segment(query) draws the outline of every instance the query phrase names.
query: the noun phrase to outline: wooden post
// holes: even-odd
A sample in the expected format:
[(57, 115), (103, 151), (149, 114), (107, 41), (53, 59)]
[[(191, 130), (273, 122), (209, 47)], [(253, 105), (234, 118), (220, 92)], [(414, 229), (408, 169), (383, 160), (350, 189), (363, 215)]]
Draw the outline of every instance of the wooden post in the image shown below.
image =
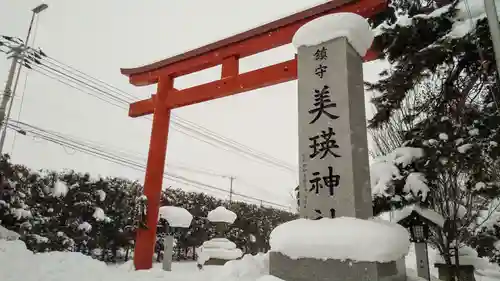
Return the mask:
[(170, 110), (166, 106), (166, 99), (170, 91), (173, 91), (173, 78), (169, 77), (160, 77), (158, 84), (158, 90), (155, 96), (154, 104), (155, 108), (154, 112), (151, 137), (144, 186), (144, 193), (148, 199), (147, 203), (147, 225), (148, 229), (137, 229), (137, 238), (135, 247), (134, 262), (136, 270), (152, 269), (153, 256), (156, 239), (156, 231), (163, 178), (167, 144), (170, 116)]

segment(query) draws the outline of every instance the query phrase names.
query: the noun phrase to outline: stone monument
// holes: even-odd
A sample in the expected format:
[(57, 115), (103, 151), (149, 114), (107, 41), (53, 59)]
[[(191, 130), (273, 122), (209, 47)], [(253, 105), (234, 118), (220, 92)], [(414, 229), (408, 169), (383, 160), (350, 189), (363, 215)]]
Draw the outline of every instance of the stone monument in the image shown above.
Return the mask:
[(300, 219), (278, 226), (271, 235), (270, 274), (287, 281), (317, 281), (406, 280), (406, 272), (400, 272), (396, 262), (408, 253), (409, 237), (407, 231), (399, 225), (372, 220), (372, 202), (369, 169), (362, 59), (373, 42), (373, 34), (365, 18), (353, 13), (338, 13), (321, 17), (302, 26), (294, 36), (293, 43), (298, 50), (298, 88), (299, 168)]

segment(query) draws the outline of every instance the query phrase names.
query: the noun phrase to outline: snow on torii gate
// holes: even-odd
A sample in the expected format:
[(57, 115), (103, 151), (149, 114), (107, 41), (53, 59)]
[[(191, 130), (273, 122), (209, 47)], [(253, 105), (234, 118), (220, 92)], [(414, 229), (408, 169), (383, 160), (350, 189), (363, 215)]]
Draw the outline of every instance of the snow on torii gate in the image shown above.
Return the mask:
[[(134, 260), (135, 269), (139, 270), (151, 268), (156, 238), (156, 229), (163, 177), (170, 117), (170, 111), (175, 108), (194, 104), (257, 89), (290, 81), (297, 79), (297, 58), (291, 60), (265, 67), (245, 73), (239, 73), (239, 59), (253, 55), (291, 43), (293, 35), (304, 24), (316, 18), (329, 14), (340, 12), (352, 12), (367, 18), (371, 17), (384, 10), (387, 5), (387, 0), (334, 0), (326, 3), (250, 30), (185, 53), (145, 66), (129, 69), (121, 69), (121, 73), (129, 77), (130, 83), (136, 86), (143, 86), (157, 83), (157, 93), (149, 99), (139, 101), (131, 104), (129, 110), (129, 116), (138, 117), (154, 113), (147, 165), (144, 184), (145, 188), (144, 193), (148, 199), (147, 214), (147, 223), (148, 229), (138, 229), (137, 233)], [(222, 65), (221, 79), (211, 82), (184, 89), (178, 90), (172, 86), (175, 78), (209, 68), (218, 65)], [(374, 51), (369, 51), (365, 57), (365, 62), (375, 59), (378, 54)]]

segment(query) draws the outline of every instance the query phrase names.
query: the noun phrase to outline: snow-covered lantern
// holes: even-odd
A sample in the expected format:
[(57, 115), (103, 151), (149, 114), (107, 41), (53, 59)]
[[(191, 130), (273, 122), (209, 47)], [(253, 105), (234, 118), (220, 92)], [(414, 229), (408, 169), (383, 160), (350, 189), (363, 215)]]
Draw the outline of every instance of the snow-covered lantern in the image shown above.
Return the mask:
[(189, 228), (191, 224), (193, 217), (191, 213), (185, 209), (180, 207), (170, 206), (162, 206), (159, 210), (159, 215), (158, 219), (164, 219), (167, 221), (167, 225), (165, 225), (165, 230), (166, 234), (164, 240), (164, 246), (163, 269), (166, 271), (171, 271), (172, 257), (174, 245), (174, 238), (171, 234), (180, 228)]
[(430, 209), (421, 207), (417, 205), (413, 205), (394, 212), (394, 221), (406, 228), (410, 234), (410, 241), (415, 243), (415, 252), (418, 276), (427, 280), (431, 280), (428, 254), (427, 247), (427, 240), (429, 239), (430, 227), (438, 227), (443, 228), (445, 221), (441, 215)]
[(429, 238), (430, 231), (430, 227), (443, 227), (444, 223), (444, 218), (439, 214), (432, 210), (425, 208), (423, 208), (417, 205), (413, 205), (402, 209), (396, 212), (394, 219), (397, 223), (408, 229), (410, 233), (410, 238), (411, 242), (418, 243), (422, 243), (426, 242)]
[(237, 217), (237, 215), (233, 212), (227, 209), (224, 206), (220, 206), (215, 209), (209, 212), (207, 216), (207, 218), (210, 222), (214, 223), (216, 227), (217, 237), (223, 237), (227, 226), (233, 224)]
[(224, 265), (227, 261), (241, 258), (243, 252), (237, 248), (235, 243), (223, 237), (228, 225), (233, 224), (237, 217), (235, 213), (227, 209), (223, 206), (220, 206), (209, 212), (207, 216), (207, 220), (216, 225), (216, 237), (208, 241), (205, 241), (201, 247), (197, 250), (198, 260), (198, 264), (203, 265), (203, 264), (210, 265)]

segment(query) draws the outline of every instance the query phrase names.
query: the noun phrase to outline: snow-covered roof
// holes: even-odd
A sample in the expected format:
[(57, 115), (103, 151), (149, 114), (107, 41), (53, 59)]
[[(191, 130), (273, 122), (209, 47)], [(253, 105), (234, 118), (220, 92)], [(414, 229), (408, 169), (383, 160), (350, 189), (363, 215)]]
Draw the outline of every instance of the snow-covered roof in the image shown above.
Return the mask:
[(403, 209), (393, 211), (393, 221), (398, 222), (399, 222), (404, 219), (411, 215), (411, 213), (415, 211), (416, 212), (423, 217), (441, 227), (444, 227), (445, 219), (442, 215), (432, 210), (427, 208), (423, 208), (417, 205), (413, 205), (402, 208)]
[(188, 228), (191, 224), (193, 217), (191, 213), (185, 209), (180, 207), (170, 206), (163, 206), (159, 208), (159, 218), (161, 218), (166, 219), (170, 227), (175, 227)]
[(215, 209), (209, 212), (207, 216), (207, 219), (212, 222), (223, 222), (231, 224), (236, 220), (237, 216), (235, 213), (227, 209), (223, 206), (220, 206)]
[(324, 16), (311, 21), (302, 26), (295, 34), (292, 41), (293, 45), (297, 48), (304, 46), (311, 46), (318, 45), (336, 38), (345, 37), (360, 56), (364, 56), (373, 43), (374, 35), (366, 19), (359, 15), (354, 13), (335, 13)]
[(389, 262), (399, 260), (408, 253), (410, 242), (408, 231), (400, 225), (386, 221), (366, 220), (349, 217), (339, 217), (341, 218), (315, 220), (299, 219), (282, 224), (277, 227), (272, 231), (270, 239), (271, 251), (279, 252), (293, 259), (303, 258), (330, 259), (376, 262)]

